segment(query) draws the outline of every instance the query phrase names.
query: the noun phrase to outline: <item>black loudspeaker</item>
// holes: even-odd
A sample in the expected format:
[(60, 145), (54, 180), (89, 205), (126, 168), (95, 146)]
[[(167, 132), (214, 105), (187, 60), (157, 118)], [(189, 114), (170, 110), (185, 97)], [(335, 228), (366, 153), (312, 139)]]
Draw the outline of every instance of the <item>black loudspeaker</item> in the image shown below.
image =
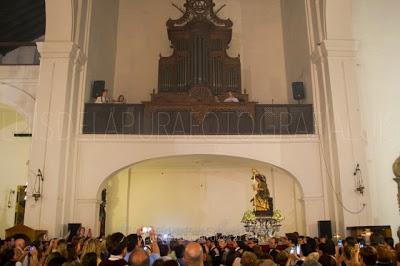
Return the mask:
[(78, 235), (79, 233), (79, 231), (82, 225), (81, 223), (68, 223), (68, 227), (67, 227), (69, 235), (68, 236), (68, 241), (70, 242), (74, 236)]
[(302, 82), (293, 82), (292, 84), (293, 98), (298, 101), (305, 99), (305, 94), (304, 83)]
[(327, 237), (331, 239), (332, 239), (332, 227), (330, 219), (325, 221), (318, 221), (318, 231), (319, 237)]
[(95, 98), (96, 98), (102, 95), (102, 93), (105, 88), (105, 81), (103, 80), (96, 80), (98, 81), (93, 81), (92, 88), (92, 97)]

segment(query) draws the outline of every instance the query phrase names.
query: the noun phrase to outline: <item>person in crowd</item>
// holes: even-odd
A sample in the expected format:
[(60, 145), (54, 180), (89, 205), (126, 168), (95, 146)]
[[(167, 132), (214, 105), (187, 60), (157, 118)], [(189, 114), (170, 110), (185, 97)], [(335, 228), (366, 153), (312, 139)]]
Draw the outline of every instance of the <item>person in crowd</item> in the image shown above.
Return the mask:
[(384, 240), (385, 245), (389, 248), (389, 249), (394, 251), (395, 247), (394, 246), (394, 239), (391, 237), (385, 237)]
[[(399, 225), (397, 232), (397, 236), (400, 241), (400, 227)], [(395, 247), (397, 251), (398, 246), (399, 248), (400, 246), (400, 242), (398, 243), (397, 243)]]
[(221, 237), (221, 238), (218, 239), (218, 247), (220, 254), (221, 260), (221, 264), (226, 265), (227, 265), (227, 258), (228, 254), (230, 251), (227, 245), (227, 243), (225, 239)]
[(400, 266), (400, 244), (399, 242), (396, 246), (396, 250), (395, 252), (396, 256), (396, 260), (397, 266)]
[(349, 266), (351, 265), (352, 253), (355, 248), (356, 247), (352, 247), (348, 245), (343, 247), (343, 251), (340, 259), (339, 260), (340, 264), (343, 266)]
[(141, 248), (136, 248), (131, 254), (129, 260), (129, 265), (132, 266), (150, 266), (150, 258), (148, 252)]
[(106, 240), (106, 244), (107, 250), (110, 255), (108, 259), (101, 262), (99, 266), (122, 266), (127, 265), (127, 263), (124, 259), (127, 249), (127, 242), (126, 238), (123, 234), (118, 232), (119, 233), (114, 233), (108, 236)]
[[(81, 238), (85, 238), (86, 230), (86, 228), (82, 226), (79, 228), (79, 231), (78, 236)], [(102, 93), (103, 96), (103, 94), (105, 95), (109, 94), (108, 93), (107, 89), (106, 91), (105, 89)]]
[(139, 247), (140, 247), (139, 235), (137, 234), (131, 234), (126, 237), (127, 241), (127, 252), (124, 258), (126, 262), (129, 262), (129, 258), (133, 250), (134, 250)]
[(228, 91), (228, 97), (223, 101), (226, 103), (237, 103), (239, 102), (238, 98), (237, 98), (233, 95), (232, 91)]
[(186, 246), (184, 256), (185, 264), (188, 266), (203, 266), (203, 250), (200, 244), (193, 242), (191, 242)]
[(83, 246), (81, 253), (81, 257), (83, 258), (86, 254), (91, 253), (92, 253), (96, 254), (97, 258), (97, 263), (98, 265), (101, 261), (100, 256), (101, 258), (100, 246), (101, 246), (98, 240), (96, 239), (86, 239), (88, 240), (84, 241)]
[(160, 258), (164, 261), (172, 260), (172, 257), (170, 255), (170, 250), (168, 245), (162, 241), (158, 241), (158, 244), (160, 252)]
[[(314, 238), (308, 237), (307, 236), (301, 245), (301, 250), (302, 254), (306, 259), (310, 254), (318, 252), (317, 251), (317, 244)], [(317, 259), (316, 259), (317, 261), (319, 260)]]
[(380, 244), (376, 247), (377, 253), (377, 261), (376, 265), (381, 266), (390, 266), (395, 265), (395, 258), (394, 254), (391, 249), (386, 246), (382, 244)]
[(106, 89), (104, 89), (101, 94), (101, 96), (97, 97), (96, 101), (95, 102), (95, 103), (100, 104), (109, 103), (110, 101), (110, 99), (108, 95), (108, 90)]
[(206, 240), (206, 244), (209, 250), (211, 259), (212, 261), (212, 266), (219, 266), (221, 263), (221, 259), (220, 252), (217, 246), (217, 245), (214, 240), (209, 238), (209, 239)]
[(381, 234), (373, 233), (370, 237), (370, 242), (372, 246), (376, 247), (380, 245), (384, 245), (385, 244), (384, 239), (384, 238)]
[(306, 260), (303, 265), (304, 266), (321, 266), (321, 265), (317, 260), (309, 259), (311, 260)]
[(91, 253), (87, 253), (82, 257), (81, 262), (82, 266), (97, 266), (98, 264), (98, 257), (96, 253), (94, 252), (89, 252)]
[(164, 262), (164, 266), (179, 266), (178, 262), (175, 260), (171, 260), (173, 259), (165, 261)]
[(271, 238), (270, 238), (268, 243), (269, 245), (269, 255), (271, 255), (274, 260), (279, 252), (278, 248), (277, 250), (278, 244), (277, 239), (273, 237)]
[[(141, 248), (141, 233), (133, 234), (126, 237), (120, 233), (110, 234), (105, 241), (88, 235), (84, 237), (75, 236), (68, 240), (63, 239), (41, 240), (30, 244), (22, 238), (17, 238), (16, 240), (0, 241), (0, 265), (17, 266), (103, 266), (114, 265), (153, 266), (238, 266), (244, 265), (249, 266), (308, 266), (373, 266), (400, 266), (400, 244), (394, 249), (390, 239), (384, 239), (378, 235), (373, 237), (371, 245), (367, 244), (363, 248), (351, 238), (345, 239), (346, 246), (341, 250), (342, 258), (339, 254), (339, 248), (328, 238), (323, 239), (318, 246), (321, 256), (317, 251), (315, 239), (308, 237), (300, 237), (296, 234), (288, 234), (288, 237), (273, 238), (269, 240), (268, 245), (258, 245), (257, 239), (218, 235), (214, 238), (202, 237), (195, 242), (187, 242), (181, 239), (157, 238), (156, 232), (152, 229), (146, 241), (146, 249)], [(301, 239), (301, 254), (293, 253), (289, 254), (285, 250), (287, 246), (296, 244), (295, 239)], [(222, 262), (221, 257), (224, 255), (216, 255), (221, 254), (227, 255)], [(128, 246), (130, 253), (127, 257)]]
[(296, 234), (294, 233), (289, 233), (291, 234), (287, 234), (287, 241), (288, 239), (287, 245), (287, 249), (286, 247), (285, 251), (290, 254), (291, 250), (297, 246), (298, 242), (298, 238)]
[(377, 259), (377, 252), (375, 248), (371, 246), (366, 246), (360, 250), (360, 262), (362, 265), (363, 266), (371, 266), (376, 265)]
[(177, 244), (173, 249), (175, 253), (176, 259), (179, 265), (182, 266), (186, 266), (184, 260), (184, 256), (185, 246), (182, 244)]
[(61, 239), (56, 242), (57, 244), (55, 250), (55, 252), (58, 252), (62, 257), (67, 259), (68, 255), (67, 246), (67, 241), (65, 239)]
[(286, 266), (286, 265), (289, 260), (289, 253), (286, 251), (282, 251), (278, 253), (275, 260), (275, 263), (280, 266)]
[(325, 244), (320, 244), (319, 249), (322, 252), (318, 261), (322, 266), (334, 266), (337, 264), (335, 256), (336, 255), (336, 251), (334, 242), (330, 239), (327, 239)]
[(356, 238), (354, 237), (346, 237), (343, 242), (343, 247), (348, 247), (346, 246), (352, 247), (356, 247), (354, 246), (358, 243)]
[(53, 256), (49, 256), (49, 258), (45, 265), (46, 266), (61, 266), (66, 262), (66, 258), (60, 255), (60, 254), (56, 252), (51, 255)]
[(67, 257), (66, 255), (67, 262), (63, 265), (66, 266), (80, 266), (80, 264), (76, 248), (72, 243), (68, 243), (67, 246)]
[(247, 251), (243, 253), (240, 263), (241, 266), (256, 266), (258, 264), (258, 260), (256, 255), (254, 253)]

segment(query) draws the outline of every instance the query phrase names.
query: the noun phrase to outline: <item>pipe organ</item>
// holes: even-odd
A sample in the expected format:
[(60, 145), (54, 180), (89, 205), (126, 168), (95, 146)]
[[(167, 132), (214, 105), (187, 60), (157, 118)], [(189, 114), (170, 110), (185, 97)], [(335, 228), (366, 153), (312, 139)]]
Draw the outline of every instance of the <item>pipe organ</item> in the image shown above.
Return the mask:
[(174, 20), (170, 19), (167, 23), (168, 35), (170, 41), (173, 49), (173, 54), (169, 57), (160, 57), (159, 64), (159, 72), (158, 93), (176, 93), (189, 92), (194, 88), (208, 88), (213, 95), (217, 95), (226, 94), (227, 91), (231, 91), (237, 94), (241, 94), (241, 69), (240, 56), (233, 58), (227, 55), (232, 36), (232, 29), (233, 23), (228, 19), (226, 20), (220, 19), (214, 11), (214, 4), (212, 0), (187, 0), (185, 6), (186, 10), (181, 18)]

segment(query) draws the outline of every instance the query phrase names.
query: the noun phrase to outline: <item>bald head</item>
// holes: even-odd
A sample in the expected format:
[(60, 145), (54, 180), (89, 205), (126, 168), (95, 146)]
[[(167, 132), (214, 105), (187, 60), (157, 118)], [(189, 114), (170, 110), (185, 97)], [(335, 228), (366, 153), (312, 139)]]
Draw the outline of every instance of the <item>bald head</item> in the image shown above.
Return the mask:
[(200, 244), (193, 242), (192, 242), (187, 245), (185, 250), (184, 259), (186, 263), (187, 266), (203, 266), (203, 250)]
[(132, 266), (150, 266), (150, 261), (149, 256), (146, 252), (146, 251), (140, 248), (136, 249), (131, 253), (129, 260), (129, 264)]
[(16, 247), (23, 250), (25, 248), (26, 244), (25, 240), (21, 238), (17, 238), (19, 239), (16, 239), (14, 243), (15, 247)]

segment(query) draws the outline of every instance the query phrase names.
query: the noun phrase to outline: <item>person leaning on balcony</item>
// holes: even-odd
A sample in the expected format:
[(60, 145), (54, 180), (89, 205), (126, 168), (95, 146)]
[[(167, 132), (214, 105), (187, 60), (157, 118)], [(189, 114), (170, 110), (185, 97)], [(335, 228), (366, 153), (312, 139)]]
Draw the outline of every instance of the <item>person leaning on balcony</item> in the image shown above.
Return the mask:
[(228, 91), (228, 97), (223, 101), (226, 103), (237, 103), (239, 102), (238, 98), (237, 98), (233, 95), (232, 91)]
[(101, 96), (97, 97), (97, 98), (95, 102), (95, 103), (99, 104), (104, 103), (109, 103), (110, 101), (110, 100), (108, 96), (108, 90), (106, 89), (105, 88), (102, 92)]

